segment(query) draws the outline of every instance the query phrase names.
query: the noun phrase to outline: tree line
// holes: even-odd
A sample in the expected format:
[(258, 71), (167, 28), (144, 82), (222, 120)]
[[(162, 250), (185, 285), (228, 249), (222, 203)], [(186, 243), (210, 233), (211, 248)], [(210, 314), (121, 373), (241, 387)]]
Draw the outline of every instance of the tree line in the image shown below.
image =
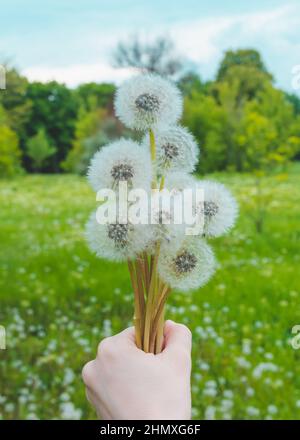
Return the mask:
[[(198, 171), (205, 172), (224, 170), (250, 171), (267, 170), (275, 166), (284, 166), (288, 161), (300, 158), (300, 100), (297, 95), (289, 94), (275, 87), (273, 76), (267, 70), (258, 51), (250, 49), (225, 52), (214, 80), (205, 82), (195, 71), (185, 71), (184, 64), (173, 54), (171, 44), (158, 39), (153, 46), (144, 47), (136, 41), (118, 46), (115, 53), (116, 66), (129, 66), (162, 74), (176, 80), (184, 96), (184, 107), (183, 122), (195, 136), (201, 148), (201, 155)], [(84, 83), (73, 90), (55, 81), (46, 83), (31, 82), (12, 67), (6, 67), (6, 90), (0, 90), (0, 176), (10, 176), (22, 172), (33, 172), (54, 173), (69, 172), (84, 174), (90, 159), (96, 150), (116, 138), (122, 136), (138, 139), (138, 135), (123, 127), (114, 116), (113, 108), (114, 84)]]

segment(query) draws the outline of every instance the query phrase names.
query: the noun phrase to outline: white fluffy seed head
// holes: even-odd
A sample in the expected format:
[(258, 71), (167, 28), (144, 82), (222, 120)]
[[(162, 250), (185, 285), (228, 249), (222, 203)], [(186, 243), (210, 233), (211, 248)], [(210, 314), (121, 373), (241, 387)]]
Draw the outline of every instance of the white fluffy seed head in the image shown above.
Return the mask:
[(174, 252), (183, 240), (185, 236), (185, 225), (181, 222), (177, 222), (176, 215), (176, 210), (178, 210), (178, 204), (182, 204), (182, 200), (176, 195), (170, 197), (163, 192), (159, 192), (159, 199), (160, 201), (158, 207), (152, 200), (151, 206), (151, 210), (149, 210), (149, 224), (150, 222), (153, 233), (153, 240), (148, 250), (151, 254), (155, 249), (155, 243), (159, 241), (161, 249), (169, 249), (170, 252)]
[(144, 131), (151, 128), (167, 125), (174, 124), (178, 121), (182, 113), (182, 98), (180, 93), (176, 86), (169, 81), (155, 74), (142, 74), (126, 80), (117, 90), (115, 98), (115, 112), (117, 116), (127, 127), (138, 130)]
[(93, 189), (97, 191), (102, 188), (111, 188), (116, 189), (120, 181), (126, 181), (128, 184), (128, 188), (142, 188), (147, 190), (150, 188), (152, 175), (151, 166), (151, 160), (149, 151), (143, 148), (136, 142), (126, 139), (121, 139), (105, 146), (98, 151), (91, 160), (91, 164), (88, 170), (88, 179)]
[[(157, 130), (155, 133), (156, 149), (156, 169), (159, 174), (164, 174), (168, 170), (172, 171), (193, 172), (198, 161), (199, 149), (194, 137), (185, 128), (178, 126), (170, 126)], [(146, 135), (142, 144), (149, 146), (149, 135)]]
[(159, 274), (162, 280), (175, 289), (186, 291), (199, 288), (205, 284), (210, 279), (214, 272), (216, 267), (216, 264), (212, 249), (203, 239), (187, 236), (176, 251), (175, 253), (170, 253), (169, 250), (162, 250), (159, 257), (158, 267)]
[(149, 243), (153, 238), (153, 231), (149, 225), (145, 225), (121, 224), (117, 222), (113, 224), (98, 224), (96, 217), (96, 213), (93, 213), (86, 225), (85, 235), (90, 249), (99, 257), (112, 261), (124, 261), (129, 258), (131, 259), (136, 258), (137, 255), (146, 249)]
[(200, 207), (201, 211), (204, 215), (204, 235), (214, 237), (220, 236), (228, 231), (232, 228), (236, 220), (238, 213), (238, 207), (235, 199), (227, 188), (223, 185), (219, 183), (211, 181), (199, 181), (197, 185), (200, 188), (204, 190), (204, 204)]
[(194, 189), (196, 186), (198, 181), (197, 180), (194, 176), (185, 172), (177, 171), (169, 171), (165, 176), (165, 185), (164, 185), (169, 191), (173, 191), (173, 193), (180, 193), (184, 191), (186, 189)]

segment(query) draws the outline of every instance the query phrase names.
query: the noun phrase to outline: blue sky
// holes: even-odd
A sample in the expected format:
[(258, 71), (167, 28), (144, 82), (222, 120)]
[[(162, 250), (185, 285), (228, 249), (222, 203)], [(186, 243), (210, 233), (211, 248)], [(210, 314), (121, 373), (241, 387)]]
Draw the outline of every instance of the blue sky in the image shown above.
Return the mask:
[(118, 82), (131, 73), (126, 69), (114, 69), (111, 65), (111, 52), (119, 40), (137, 33), (147, 40), (166, 33), (173, 38), (180, 53), (192, 61), (204, 79), (213, 78), (222, 55), (227, 48), (254, 47), (260, 51), (268, 68), (274, 75), (280, 87), (291, 90), (292, 68), (300, 63), (300, 1), (268, 0), (236, 1), (228, 0), (179, 0), (50, 0), (11, 0), (0, 5), (0, 59), (9, 59), (15, 64), (30, 78), (44, 81), (55, 79), (73, 86), (81, 82), (92, 81), (113, 81)]

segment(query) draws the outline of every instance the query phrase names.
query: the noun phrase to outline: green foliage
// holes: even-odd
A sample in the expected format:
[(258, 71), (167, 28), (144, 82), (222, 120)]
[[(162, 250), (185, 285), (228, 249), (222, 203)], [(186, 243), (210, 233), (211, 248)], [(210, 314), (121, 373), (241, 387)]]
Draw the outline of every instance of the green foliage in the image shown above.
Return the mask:
[(16, 69), (6, 65), (6, 89), (0, 91), (0, 104), (5, 109), (7, 116), (7, 122), (11, 129), (18, 134), (19, 138), (23, 136), (26, 122), (27, 123), (30, 116), (31, 106), (31, 102), (27, 99), (26, 92), (28, 85), (28, 80), (24, 76), (20, 75)]
[(26, 140), (36, 134), (39, 129), (44, 129), (48, 139), (53, 146), (57, 147), (56, 153), (52, 155), (48, 162), (47, 168), (44, 171), (57, 172), (60, 170), (60, 162), (64, 160), (71, 146), (74, 134), (75, 124), (78, 108), (78, 102), (72, 91), (68, 89), (65, 85), (53, 81), (45, 84), (37, 82), (30, 83), (27, 88), (26, 96), (32, 103), (30, 118), (26, 125)]
[(258, 170), (270, 171), (272, 169), (284, 164), (295, 156), (300, 149), (300, 137), (294, 135), (294, 125), (295, 121), (292, 107), (285, 97), (284, 93), (268, 85), (263, 91), (258, 94), (256, 99), (246, 104), (237, 135), (237, 142), (241, 149), (241, 169)]
[(284, 93), (287, 99), (293, 106), (294, 111), (295, 115), (300, 115), (300, 99), (297, 95), (293, 94)]
[[(0, 413), (4, 419), (24, 419), (36, 416), (43, 419), (64, 418), (63, 402), (72, 402), (77, 410), (75, 417), (95, 419), (96, 415), (86, 399), (80, 373), (84, 363), (94, 358), (99, 341), (104, 337), (120, 331), (132, 323), (133, 297), (126, 265), (111, 263), (98, 259), (90, 253), (84, 240), (84, 225), (95, 205), (94, 194), (84, 178), (68, 175), (45, 176), (31, 175), (0, 183), (0, 247), (0, 322), (7, 328), (7, 351), (0, 351), (0, 378), (1, 388)], [(256, 191), (255, 177), (248, 174), (232, 174), (222, 173), (212, 176), (228, 186), (237, 198), (240, 206), (240, 216), (237, 226), (230, 234), (215, 241), (214, 246), (220, 266), (215, 276), (204, 288), (188, 294), (172, 292), (165, 317), (186, 324), (193, 332), (192, 400), (194, 419), (207, 418), (208, 408), (213, 409), (216, 418), (247, 419), (251, 418), (298, 419), (300, 395), (300, 350), (294, 350), (289, 342), (293, 325), (300, 323), (300, 279), (296, 276), (299, 266), (300, 166), (292, 166), (284, 180), (271, 176), (262, 176), (263, 198), (267, 210), (265, 234), (257, 234), (250, 216), (254, 208), (253, 196)]]
[(214, 170), (219, 170), (224, 169), (226, 162), (226, 144), (225, 139), (226, 115), (223, 108), (218, 105), (212, 96), (206, 96), (199, 93), (194, 93), (190, 98), (185, 99), (185, 107), (183, 120), (183, 124), (187, 126), (197, 139), (200, 146), (201, 154), (199, 165), (199, 170), (208, 172)]
[(96, 83), (87, 83), (78, 86), (74, 93), (79, 100), (83, 108), (88, 111), (97, 108), (112, 108), (113, 102), (113, 98), (115, 91), (115, 85), (107, 83), (98, 84)]
[(21, 157), (21, 152), (19, 148), (19, 141), (17, 135), (7, 124), (7, 117), (2, 106), (0, 104), (0, 177), (10, 177), (21, 171), (20, 159)]
[[(86, 158), (89, 154), (86, 152), (87, 140), (98, 136), (100, 130), (101, 122), (105, 115), (105, 111), (100, 109), (95, 109), (91, 111), (87, 111), (84, 107), (80, 107), (78, 118), (75, 127), (75, 138), (72, 144), (72, 147), (67, 156), (66, 160), (62, 163), (62, 167), (67, 171), (74, 172), (78, 174), (83, 174), (87, 168), (87, 162)], [(107, 139), (99, 139), (99, 147), (105, 143)], [(94, 151), (90, 151), (90, 155), (91, 157)]]
[(221, 63), (218, 76), (219, 80), (210, 84), (210, 88), (205, 93), (198, 91), (187, 95), (185, 103), (184, 122), (195, 135), (202, 149), (202, 155), (199, 166), (199, 170), (204, 171), (223, 170), (252, 171), (263, 170), (267, 172), (279, 166), (285, 166), (287, 162), (295, 157), (300, 150), (300, 118), (295, 113), (293, 105), (283, 92), (273, 87), (270, 76), (266, 71), (256, 51), (241, 51), (233, 52), (229, 51)]
[[(198, 171), (205, 172), (228, 170), (247, 171), (265, 173), (285, 167), (288, 161), (300, 158), (300, 99), (295, 95), (287, 94), (274, 87), (272, 75), (267, 71), (258, 51), (250, 49), (227, 50), (219, 67), (216, 81), (203, 82), (197, 73), (189, 71), (179, 79), (178, 85), (182, 92), (185, 100), (183, 122), (194, 134), (201, 148), (201, 158)], [(91, 157), (98, 148), (122, 135), (139, 139), (137, 135), (128, 130), (114, 118), (113, 103), (115, 85), (107, 83), (102, 84), (92, 83), (83, 84), (72, 90), (54, 81), (45, 84), (37, 82), (30, 83), (13, 68), (7, 68), (7, 89), (0, 92), (0, 102), (7, 116), (6, 124), (17, 136), (22, 153), (26, 153), (29, 140), (42, 128), (50, 145), (56, 148), (55, 153), (50, 155), (40, 170), (44, 172), (58, 172), (65, 171), (84, 174)], [(29, 172), (37, 168), (30, 154), (22, 154), (23, 165)]]
[(259, 52), (253, 49), (239, 49), (234, 51), (230, 50), (226, 51), (223, 59), (220, 64), (217, 75), (217, 81), (222, 81), (227, 79), (228, 75), (231, 75), (231, 68), (242, 67), (253, 69), (266, 75), (270, 80), (273, 77), (268, 73), (259, 53)]
[(95, 107), (93, 110), (86, 110), (83, 106), (79, 112), (78, 118), (76, 122), (75, 133), (75, 138), (72, 145), (72, 149), (70, 150), (66, 159), (62, 164), (62, 167), (67, 171), (79, 174), (85, 174), (92, 157), (97, 150), (106, 144), (121, 136), (131, 136), (131, 132), (123, 128), (116, 118), (108, 114), (107, 110)]
[(189, 96), (189, 97), (194, 93), (200, 92), (204, 92), (206, 88), (206, 86), (201, 80), (199, 76), (195, 73), (191, 71), (186, 74), (182, 77), (180, 79), (177, 84), (182, 93), (184, 97)]
[(12, 176), (18, 172), (19, 172), (21, 168), (20, 163), (21, 152), (18, 146), (18, 138), (15, 132), (8, 126), (0, 125), (0, 177), (7, 176)]
[(38, 133), (29, 139), (27, 143), (27, 152), (28, 156), (32, 159), (33, 165), (33, 169), (40, 172), (47, 159), (53, 155), (56, 151), (55, 147), (51, 146), (47, 137), (44, 129), (39, 129)]

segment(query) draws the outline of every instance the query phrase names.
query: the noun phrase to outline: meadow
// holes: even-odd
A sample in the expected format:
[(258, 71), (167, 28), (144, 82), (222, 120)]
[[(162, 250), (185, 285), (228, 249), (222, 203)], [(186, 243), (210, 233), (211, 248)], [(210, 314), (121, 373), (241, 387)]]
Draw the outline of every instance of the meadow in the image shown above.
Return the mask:
[[(91, 210), (96, 207), (94, 195), (83, 178), (72, 175), (29, 175), (0, 181), (0, 324), (7, 328), (7, 350), (0, 350), (0, 419), (92, 419), (97, 416), (86, 401), (80, 372), (84, 363), (94, 357), (98, 343), (103, 337), (116, 333), (132, 323), (133, 298), (126, 266), (102, 261), (93, 256), (87, 248), (83, 235), (84, 225)], [(193, 334), (193, 417), (211, 419), (300, 419), (300, 351), (291, 348), (292, 327), (300, 322), (300, 253), (300, 166), (292, 165), (286, 174), (263, 177), (262, 184), (261, 205), (266, 209), (263, 233), (257, 233), (254, 220), (258, 204), (254, 175), (221, 173), (212, 177), (229, 186), (237, 198), (240, 206), (240, 216), (236, 227), (230, 234), (213, 242), (219, 266), (216, 276), (201, 290), (190, 293), (174, 292), (169, 301), (167, 317), (189, 326)]]

